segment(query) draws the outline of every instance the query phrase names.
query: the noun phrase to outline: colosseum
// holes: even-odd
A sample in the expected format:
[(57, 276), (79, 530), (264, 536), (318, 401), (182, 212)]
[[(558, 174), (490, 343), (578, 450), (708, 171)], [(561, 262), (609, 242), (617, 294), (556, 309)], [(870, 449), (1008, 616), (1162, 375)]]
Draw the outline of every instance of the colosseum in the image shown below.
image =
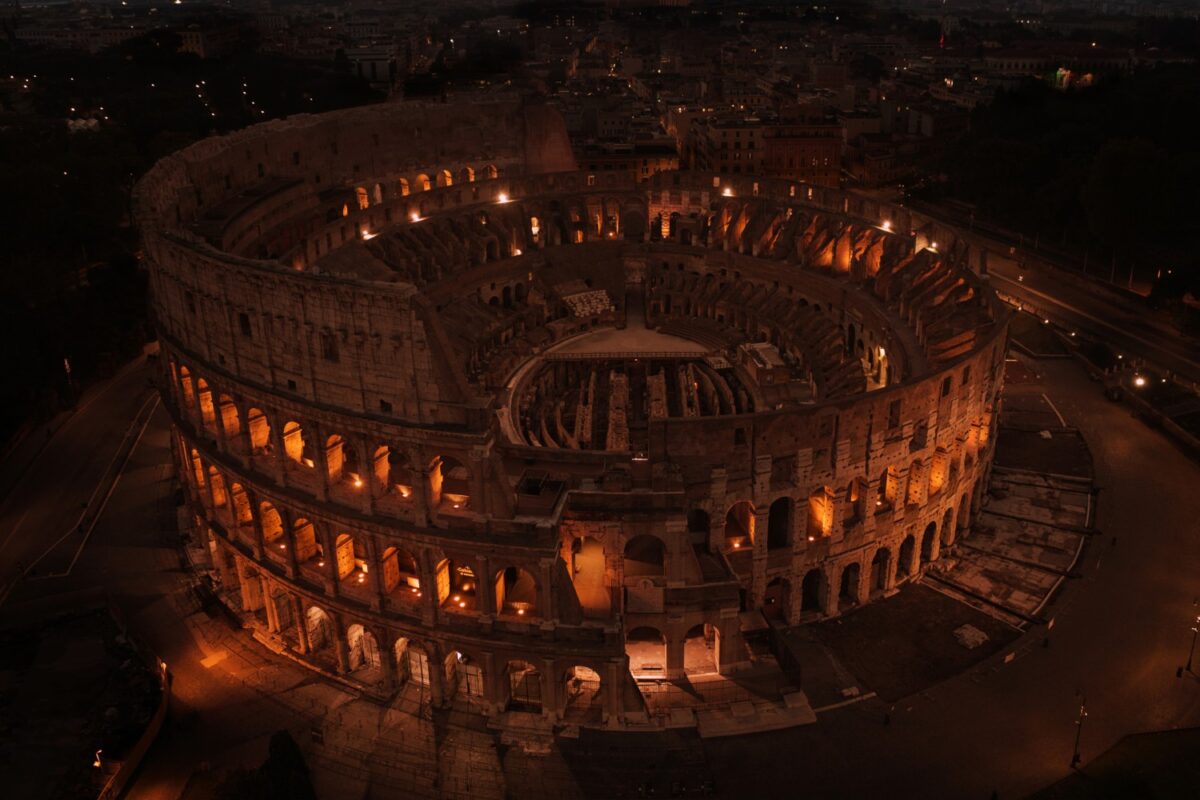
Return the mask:
[(384, 704), (406, 693), (498, 720), (519, 713), (551, 725), (644, 726), (659, 719), (672, 682), (749, 674), (769, 667), (771, 630), (837, 616), (918, 577), (967, 532), (990, 473), (1008, 318), (955, 235), (882, 200), (792, 182), (690, 172), (661, 172), (647, 181), (577, 169), (558, 113), (530, 102), (464, 101), (446, 104), (394, 103), (276, 121), (200, 142), (160, 162), (139, 184), (135, 199), (161, 344), (162, 394), (174, 421), (173, 446), (195, 540), (202, 543), (215, 588), (265, 645)]

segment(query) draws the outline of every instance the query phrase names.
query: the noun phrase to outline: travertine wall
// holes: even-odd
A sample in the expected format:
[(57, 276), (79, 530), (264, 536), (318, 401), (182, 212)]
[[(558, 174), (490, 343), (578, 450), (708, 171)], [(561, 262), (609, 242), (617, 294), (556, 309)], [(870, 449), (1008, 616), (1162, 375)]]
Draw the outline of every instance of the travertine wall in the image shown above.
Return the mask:
[[(964, 530), (987, 485), (1007, 324), (986, 283), (963, 267), (971, 256), (956, 236), (868, 198), (793, 184), (670, 172), (636, 185), (625, 176), (574, 173), (560, 146), (565, 136), (546, 111), (506, 107), (397, 104), (271, 123), (194, 146), (162, 162), (138, 185), (136, 206), (150, 264), (154, 309), (163, 344), (163, 392), (175, 421), (178, 468), (224, 587), (265, 632), (322, 668), (385, 694), (405, 679), (426, 684), (440, 702), (456, 697), (492, 713), (514, 703), (529, 707), (528, 680), (540, 680), (543, 714), (570, 715), (565, 683), (582, 666), (599, 676), (595, 713), (616, 719), (641, 707), (625, 657), (624, 633), (643, 625), (664, 633), (668, 675), (683, 671), (683, 643), (699, 629), (714, 641), (714, 667), (726, 673), (746, 664), (737, 615), (745, 607), (800, 623), (861, 603), (919, 572)], [(554, 341), (581, 331), (551, 290), (582, 262), (557, 255), (586, 242), (603, 286), (643, 285), (658, 318), (699, 319), (748, 335), (778, 335), (819, 372), (817, 403), (746, 414), (653, 419), (643, 455), (530, 446), (506, 435), (504, 375)], [(884, 348), (892, 382), (872, 392), (845, 378)]]

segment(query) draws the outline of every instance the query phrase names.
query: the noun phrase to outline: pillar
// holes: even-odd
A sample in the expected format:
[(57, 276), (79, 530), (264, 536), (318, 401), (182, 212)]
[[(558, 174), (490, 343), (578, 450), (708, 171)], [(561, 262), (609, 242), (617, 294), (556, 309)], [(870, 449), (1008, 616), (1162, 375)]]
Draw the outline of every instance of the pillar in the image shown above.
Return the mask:
[(341, 614), (334, 612), (327, 612), (333, 628), (332, 636), (337, 662), (337, 670), (340, 675), (349, 672), (349, 655), (345, 628)]
[(325, 563), (323, 579), (324, 579), (324, 593), (331, 597), (337, 597), (340, 593), (340, 582), (337, 570), (337, 557), (335, 540), (331, 532), (326, 524), (313, 522), (315, 529), (323, 550), (323, 559)]
[(376, 536), (372, 534), (366, 534), (366, 561), (368, 565), (367, 579), (371, 597), (371, 609), (378, 611), (383, 608), (386, 600), (384, 585), (382, 578), (382, 567), (378, 542)]
[(271, 591), (271, 585), (266, 575), (260, 574), (261, 584), (261, 589), (266, 615), (268, 630), (273, 633), (280, 631), (278, 612)]
[(769, 506), (755, 509), (753, 519), (754, 530), (752, 574), (749, 602), (750, 608), (761, 608), (763, 604), (766, 582), (766, 574), (768, 554), (767, 546), (769, 523)]
[(302, 655), (311, 652), (311, 643), (309, 637), (307, 625), (307, 620), (303, 604), (299, 596), (294, 594), (289, 595), (293, 607), (297, 630), (297, 650)]
[(495, 607), (495, 596), (492, 578), (492, 572), (490, 564), (490, 559), (486, 556), (481, 555), (476, 557), (476, 592), (477, 604), (480, 614), (486, 617), (494, 616), (498, 613)]
[(676, 628), (680, 627), (672, 624), (665, 633), (667, 637), (666, 648), (666, 675), (668, 679), (676, 679), (684, 676), (684, 638)]

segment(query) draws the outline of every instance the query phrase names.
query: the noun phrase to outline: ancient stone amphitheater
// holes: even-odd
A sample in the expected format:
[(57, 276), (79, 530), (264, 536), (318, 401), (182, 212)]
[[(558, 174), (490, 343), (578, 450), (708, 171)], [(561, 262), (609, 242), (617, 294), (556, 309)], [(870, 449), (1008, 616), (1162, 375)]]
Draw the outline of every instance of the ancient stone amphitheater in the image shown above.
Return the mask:
[(967, 527), (989, 477), (1007, 320), (955, 234), (874, 199), (782, 181), (678, 171), (637, 184), (624, 174), (577, 172), (560, 118), (549, 108), (509, 101), (434, 105), (389, 104), (273, 122), (197, 144), (158, 163), (135, 193), (162, 347), (163, 397), (173, 417), (175, 454), (195, 531), (219, 592), (266, 644), (381, 702), (411, 692), (434, 706), (454, 705), (497, 719), (520, 713), (553, 723), (632, 725), (654, 720), (653, 686), (744, 673), (768, 660), (772, 628), (835, 616), (921, 574)]

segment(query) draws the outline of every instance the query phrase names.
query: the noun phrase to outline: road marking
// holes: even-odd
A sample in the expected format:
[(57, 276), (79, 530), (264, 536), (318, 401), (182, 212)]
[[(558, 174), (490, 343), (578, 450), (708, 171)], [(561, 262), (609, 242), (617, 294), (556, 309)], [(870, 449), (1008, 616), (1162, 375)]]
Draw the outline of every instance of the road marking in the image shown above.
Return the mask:
[[(17, 490), (24, 484), (41, 458), (50, 442), (76, 423), (87, 409), (125, 378), (137, 372), (142, 365), (135, 362), (130, 362), (135, 365), (119, 374), (98, 390), (84, 403), (73, 411), (67, 420), (51, 434), (50, 438), (37, 452), (19, 479), (10, 486), (7, 493), (0, 502), (0, 516), (8, 506), (18, 494)], [(0, 543), (0, 553), (9, 544), (24, 518), (23, 514), (20, 522), (7, 531)], [(30, 509), (26, 509), (26, 515)]]
[(1107, 329), (1120, 334), (1149, 348), (1151, 352), (1158, 352), (1190, 366), (1194, 369), (1200, 367), (1198, 363), (1185, 356), (1174, 353), (1144, 338), (1138, 334), (1122, 328), (1106, 320), (1099, 318), (1076, 306), (1045, 293), (1039, 291), (997, 272), (989, 272), (990, 276), (999, 278), (1015, 286), (1020, 286), (1021, 290), (1034, 294)]
[(64, 577), (69, 576), (100, 519), (128, 464), (140, 441), (159, 402), (159, 396), (156, 392), (148, 398), (139, 409), (126, 434), (88, 501), (75, 526), (71, 527), (36, 559), (25, 568), (25, 575), (29, 572), (72, 534), (80, 529), (87, 514), (104, 483), (109, 471), (121, 455), (122, 446), (147, 407), (151, 407), (137, 430), (137, 434), (105, 495), (100, 502), (69, 565), (64, 572), (50, 574), (42, 577)]
[(1057, 408), (1047, 395), (1043, 392), (1042, 397), (1049, 405), (1058, 419), (1061, 427), (1066, 428), (1067, 425), (1063, 417)]
[(876, 697), (876, 693), (872, 691), (844, 701), (827, 705), (813, 710), (815, 714), (838, 709)]

